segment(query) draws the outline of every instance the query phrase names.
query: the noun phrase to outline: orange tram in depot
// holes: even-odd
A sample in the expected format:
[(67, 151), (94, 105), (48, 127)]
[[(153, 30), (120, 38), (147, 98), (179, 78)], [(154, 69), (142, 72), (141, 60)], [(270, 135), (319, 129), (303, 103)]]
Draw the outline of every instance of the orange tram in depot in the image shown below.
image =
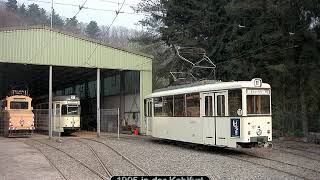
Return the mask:
[(12, 90), (10, 95), (6, 97), (1, 101), (0, 118), (0, 133), (5, 136), (9, 137), (18, 136), (27, 136), (32, 135), (35, 128), (34, 123), (34, 114), (32, 111), (33, 109), (31, 105), (32, 99), (28, 96), (28, 91), (24, 90)]

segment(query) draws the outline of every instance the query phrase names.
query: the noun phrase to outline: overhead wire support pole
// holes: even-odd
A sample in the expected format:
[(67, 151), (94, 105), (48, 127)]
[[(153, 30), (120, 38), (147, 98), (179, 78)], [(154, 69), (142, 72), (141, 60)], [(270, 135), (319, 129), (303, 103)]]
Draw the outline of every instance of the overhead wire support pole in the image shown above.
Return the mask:
[(120, 137), (120, 108), (118, 108), (117, 111), (117, 116), (118, 120), (117, 118), (118, 122), (118, 130), (117, 135), (118, 133), (118, 140)]
[(53, 16), (54, 10), (53, 5), (53, 3), (54, 5), (53, 0), (51, 0), (51, 26), (49, 27), (53, 28)]
[(53, 114), (52, 109), (52, 66), (50, 66), (49, 69), (49, 128), (48, 126), (49, 134), (49, 138), (52, 138), (52, 112)]
[(100, 122), (101, 118), (100, 105), (100, 70), (98, 67), (97, 72), (97, 83), (96, 81), (97, 93), (96, 97), (97, 99), (97, 137), (100, 137)]
[[(48, 126), (49, 132), (49, 137), (51, 140), (52, 136), (52, 114), (53, 116), (52, 107), (52, 66), (50, 66), (49, 71), (49, 128)], [(54, 11), (53, 6), (53, 0), (51, 0), (51, 16), (50, 27), (53, 28), (53, 15)]]

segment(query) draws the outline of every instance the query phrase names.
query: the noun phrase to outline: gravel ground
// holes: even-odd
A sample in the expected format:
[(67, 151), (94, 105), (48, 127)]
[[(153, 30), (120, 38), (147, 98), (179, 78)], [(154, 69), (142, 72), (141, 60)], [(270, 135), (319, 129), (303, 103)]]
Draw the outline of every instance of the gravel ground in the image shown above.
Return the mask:
[[(73, 159), (69, 157), (63, 153), (56, 150), (51, 147), (45, 145), (38, 142), (33, 141), (26, 139), (24, 143), (35, 146), (41, 150), (48, 158), (67, 178), (68, 179), (72, 180), (72, 179), (76, 180), (89, 179), (101, 179), (101, 178), (94, 174), (89, 170), (83, 166), (81, 165)], [(56, 143), (54, 141), (45, 139), (40, 141), (50, 144)]]
[(85, 142), (90, 144), (96, 151), (103, 162), (105, 162), (106, 165), (109, 170), (110, 168), (111, 173), (115, 176), (120, 175), (144, 175), (143, 173), (126, 161), (120, 156), (110, 149), (103, 145), (98, 143), (86, 140), (84, 140)]
[(97, 171), (107, 177), (108, 177), (107, 173), (104, 170), (97, 159), (90, 150), (87, 146), (80, 141), (78, 141), (78, 138), (64, 138), (61, 144), (55, 141), (53, 141), (45, 142), (51, 145), (61, 149), (69, 154), (75, 158), (86, 164), (91, 168)]
[[(118, 140), (108, 139), (104, 142), (111, 145), (137, 162), (149, 172), (153, 175), (206, 175), (211, 178), (228, 179), (240, 179), (238, 178), (247, 179), (294, 179), (298, 178), (287, 174), (248, 162), (246, 162), (236, 159), (242, 154), (236, 153), (229, 153), (231, 152), (224, 153), (219, 150), (217, 152), (213, 151), (217, 148), (207, 148), (204, 150), (196, 150), (189, 147), (183, 147), (155, 141), (147, 142), (124, 139)], [(278, 165), (279, 169), (283, 168)], [(252, 157), (249, 161), (253, 161)]]
[[(148, 138), (123, 138), (117, 139), (109, 136), (96, 139), (109, 145), (135, 162), (151, 175), (205, 175), (213, 179), (302, 179), (298, 176), (308, 179), (317, 179), (320, 175), (320, 155), (315, 154), (319, 151), (320, 146), (290, 142), (286, 144), (282, 142), (275, 142), (275, 149), (240, 149), (240, 150), (216, 148), (179, 143), (175, 143), (168, 141), (152, 140)], [(102, 144), (77, 137), (64, 137), (61, 144), (38, 137), (42, 141), (48, 143), (64, 150), (69, 154), (85, 163), (92, 168), (104, 175), (107, 176), (104, 170), (90, 150), (84, 143), (91, 145), (100, 158), (113, 175), (144, 175), (141, 171), (126, 161), (116, 153)], [(48, 146), (33, 142), (38, 147), (49, 156), (49, 158), (69, 179), (101, 179), (90, 171), (69, 157)], [(300, 151), (287, 148), (288, 144), (292, 147), (308, 149), (307, 152)], [(253, 157), (258, 156), (263, 158)]]

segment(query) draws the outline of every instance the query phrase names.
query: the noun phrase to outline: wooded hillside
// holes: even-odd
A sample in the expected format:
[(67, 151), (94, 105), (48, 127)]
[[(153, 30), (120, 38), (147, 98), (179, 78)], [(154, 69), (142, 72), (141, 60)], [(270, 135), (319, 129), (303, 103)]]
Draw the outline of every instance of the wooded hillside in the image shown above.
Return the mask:
[[(270, 83), (272, 87), (273, 128), (285, 135), (303, 136), (311, 132), (320, 132), (320, 25), (319, 21), (320, 11), (320, 0), (228, 0), (189, 0), (185, 1), (175, 0), (142, 0), (136, 11), (150, 14), (140, 23), (149, 28), (149, 36), (150, 42), (161, 41), (172, 47), (172, 45), (187, 47), (200, 47), (205, 49), (208, 55), (217, 66), (217, 78), (224, 81), (237, 80), (250, 80), (256, 77), (262, 78), (264, 82)], [(167, 69), (164, 64), (163, 70)]]

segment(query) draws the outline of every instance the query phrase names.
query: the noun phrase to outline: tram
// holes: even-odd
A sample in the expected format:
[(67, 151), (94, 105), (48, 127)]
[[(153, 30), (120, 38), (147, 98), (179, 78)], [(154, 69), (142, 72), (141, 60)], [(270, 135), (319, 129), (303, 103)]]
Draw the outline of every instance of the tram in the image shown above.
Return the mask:
[(157, 138), (215, 146), (236, 148), (241, 147), (272, 147), (272, 142), (271, 92), (271, 88), (269, 84), (265, 83), (260, 78), (256, 78), (250, 81), (237, 81), (231, 82), (211, 81), (207, 81), (180, 86), (170, 87), (165, 89), (161, 89), (145, 97), (145, 117), (147, 129), (147, 135)]
[(1, 134), (8, 137), (17, 136), (21, 136), (21, 135), (25, 136), (32, 135), (35, 128), (34, 125), (34, 115), (32, 111), (33, 109), (31, 105), (32, 99), (28, 96), (28, 92), (25, 90), (12, 90), (10, 95), (6, 97), (1, 101), (0, 118), (0, 130)]
[[(81, 114), (80, 98), (74, 95), (68, 95), (64, 96), (57, 96), (53, 97), (52, 102), (52, 123), (53, 131), (62, 133), (66, 134), (70, 134), (80, 130), (81, 129), (80, 124), (80, 112)], [(49, 118), (48, 113), (49, 105), (46, 101), (45, 103), (39, 103), (35, 106), (36, 108), (36, 130), (41, 131), (48, 131), (49, 123)]]

